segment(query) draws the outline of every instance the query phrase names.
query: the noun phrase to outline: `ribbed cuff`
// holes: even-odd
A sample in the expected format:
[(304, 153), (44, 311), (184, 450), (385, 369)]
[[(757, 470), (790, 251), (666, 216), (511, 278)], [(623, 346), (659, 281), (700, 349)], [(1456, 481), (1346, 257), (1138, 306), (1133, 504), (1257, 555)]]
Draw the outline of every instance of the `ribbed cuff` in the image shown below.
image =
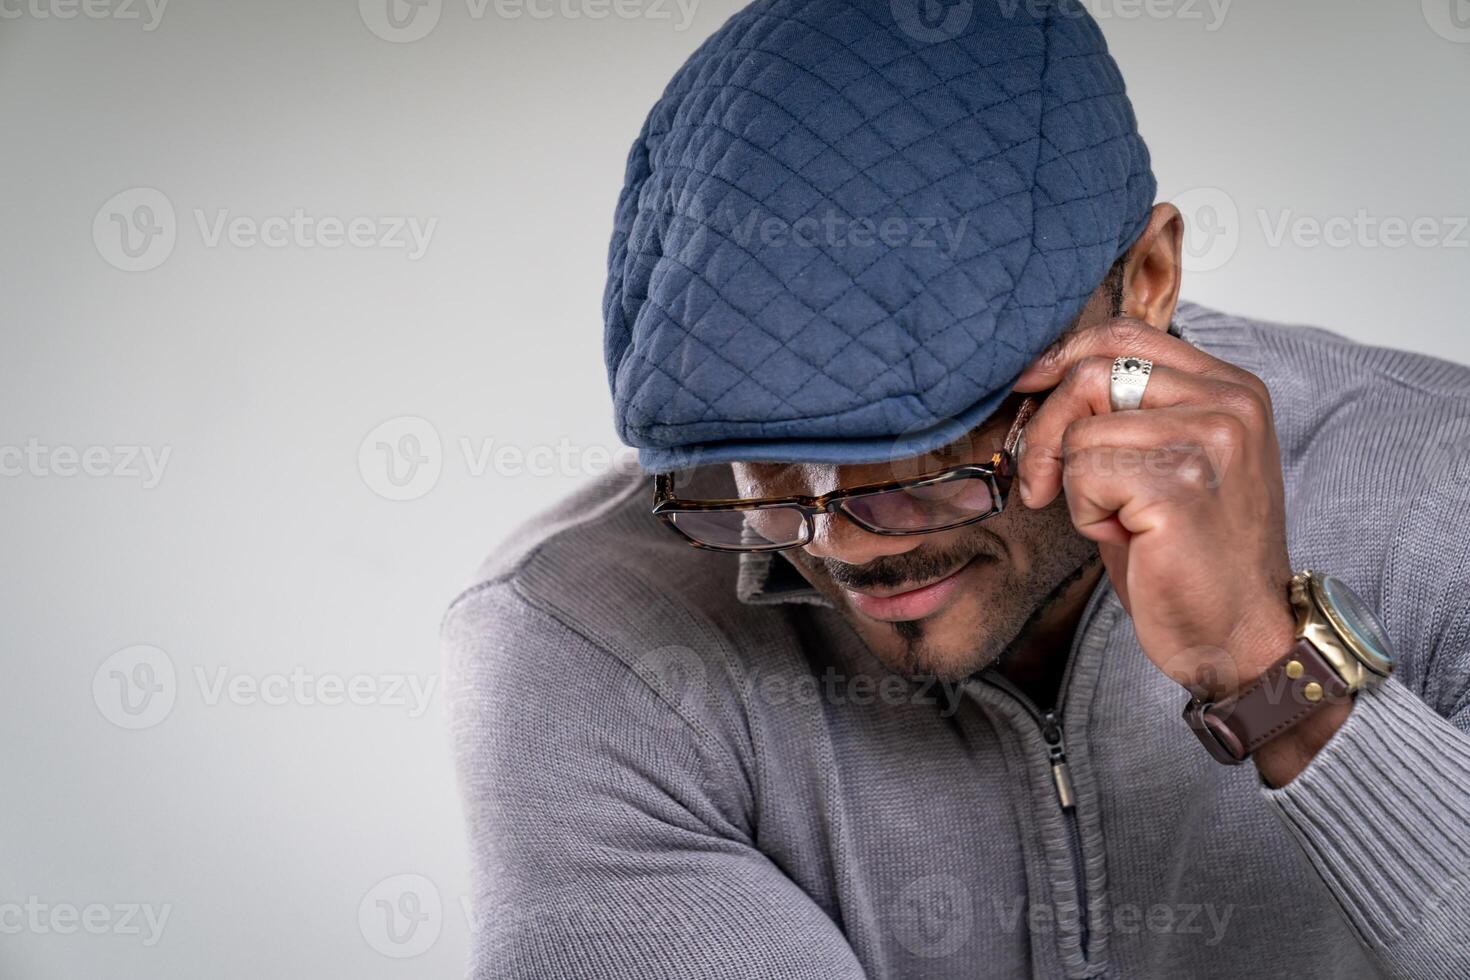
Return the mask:
[(1360, 692), (1349, 717), (1301, 774), (1282, 788), (1261, 787), (1266, 801), (1282, 816), (1364, 942), (1404, 976), (1470, 976), (1470, 814), (1470, 736), (1456, 728), (1394, 678), (1375, 688)]

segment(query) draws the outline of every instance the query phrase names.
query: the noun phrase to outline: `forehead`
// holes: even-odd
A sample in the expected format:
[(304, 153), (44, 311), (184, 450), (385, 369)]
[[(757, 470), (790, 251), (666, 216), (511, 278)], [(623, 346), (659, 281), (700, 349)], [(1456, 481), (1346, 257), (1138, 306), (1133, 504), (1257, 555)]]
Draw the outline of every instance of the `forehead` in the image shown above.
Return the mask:
[(802, 493), (815, 495), (841, 488), (910, 478), (969, 463), (988, 462), (1000, 446), (996, 431), (1001, 428), (1008, 413), (1009, 399), (1003, 407), (977, 426), (951, 442), (922, 454), (891, 461), (859, 464), (848, 464), (750, 461), (731, 463), (736, 480), (748, 496), (750, 488), (760, 488), (762, 495)]

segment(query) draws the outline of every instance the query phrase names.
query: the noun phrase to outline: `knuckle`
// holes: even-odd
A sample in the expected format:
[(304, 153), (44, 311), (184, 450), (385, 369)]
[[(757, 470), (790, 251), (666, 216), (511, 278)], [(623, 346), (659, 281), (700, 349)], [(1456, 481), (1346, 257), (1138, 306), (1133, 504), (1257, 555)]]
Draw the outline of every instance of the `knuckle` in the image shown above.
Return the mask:
[(1246, 385), (1232, 385), (1221, 397), (1220, 404), (1243, 421), (1248, 428), (1259, 431), (1270, 418), (1270, 407), (1253, 387)]
[(1236, 447), (1244, 443), (1248, 434), (1246, 424), (1237, 416), (1226, 411), (1212, 411), (1205, 415), (1201, 424), (1200, 436), (1203, 445), (1224, 448)]
[(1176, 453), (1172, 473), (1173, 481), (1179, 489), (1188, 493), (1196, 494), (1214, 487), (1213, 474), (1202, 454), (1197, 452)]
[(1263, 380), (1252, 372), (1237, 367), (1231, 374), (1230, 381), (1250, 391), (1256, 399), (1262, 403), (1269, 411), (1272, 407), (1272, 401), (1269, 389)]
[(1252, 389), (1263, 408), (1265, 417), (1269, 420), (1274, 418), (1274, 405), (1269, 387), (1258, 376), (1250, 375)]

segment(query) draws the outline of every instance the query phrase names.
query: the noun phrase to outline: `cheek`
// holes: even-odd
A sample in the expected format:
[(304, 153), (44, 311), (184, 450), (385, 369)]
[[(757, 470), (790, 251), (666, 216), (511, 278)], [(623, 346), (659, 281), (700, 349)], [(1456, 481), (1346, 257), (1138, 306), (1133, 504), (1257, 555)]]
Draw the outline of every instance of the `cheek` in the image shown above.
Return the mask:
[(1059, 494), (1051, 503), (1039, 510), (1030, 509), (1021, 504), (1018, 496), (1013, 497), (1013, 504), (990, 523), (991, 530), (1005, 542), (1009, 559), (1018, 573), (1023, 573), (1036, 565), (1046, 550), (1055, 550), (1072, 538), (1080, 537), (1071, 523), (1070, 512), (1064, 495)]

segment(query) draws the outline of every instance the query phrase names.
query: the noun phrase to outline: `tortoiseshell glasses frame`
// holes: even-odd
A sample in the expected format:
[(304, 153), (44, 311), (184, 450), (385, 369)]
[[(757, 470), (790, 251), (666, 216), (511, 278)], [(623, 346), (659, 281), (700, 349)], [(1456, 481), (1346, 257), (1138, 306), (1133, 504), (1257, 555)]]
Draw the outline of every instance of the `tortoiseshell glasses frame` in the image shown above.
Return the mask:
[[(775, 497), (702, 500), (681, 500), (674, 491), (675, 479), (671, 472), (655, 475), (653, 514), (693, 547), (722, 552), (772, 552), (802, 547), (814, 540), (816, 516), (840, 514), (864, 530), (877, 535), (901, 536), (939, 532), (982, 521), (1002, 513), (1015, 473), (1015, 449), (1021, 432), (1038, 405), (1030, 396), (1023, 400), (1003, 445), (987, 463), (967, 463), (910, 478), (866, 484), (815, 496), (796, 495)], [(989, 493), (980, 499), (989, 505), (953, 519), (900, 527), (876, 522), (872, 516), (886, 500), (898, 510), (912, 512), (915, 501), (943, 500), (946, 485), (959, 481), (981, 481)], [(767, 524), (784, 520), (789, 530), (778, 540), (755, 540), (760, 532), (747, 530), (747, 514), (765, 511), (769, 517)], [(715, 533), (698, 534), (699, 517), (717, 514), (742, 514), (741, 520), (719, 529), (722, 538), (740, 537), (739, 544), (731, 540), (714, 541)], [(706, 521), (707, 527), (714, 528), (719, 521)], [(914, 493), (931, 489), (935, 494)], [(957, 484), (953, 493), (963, 492)]]

